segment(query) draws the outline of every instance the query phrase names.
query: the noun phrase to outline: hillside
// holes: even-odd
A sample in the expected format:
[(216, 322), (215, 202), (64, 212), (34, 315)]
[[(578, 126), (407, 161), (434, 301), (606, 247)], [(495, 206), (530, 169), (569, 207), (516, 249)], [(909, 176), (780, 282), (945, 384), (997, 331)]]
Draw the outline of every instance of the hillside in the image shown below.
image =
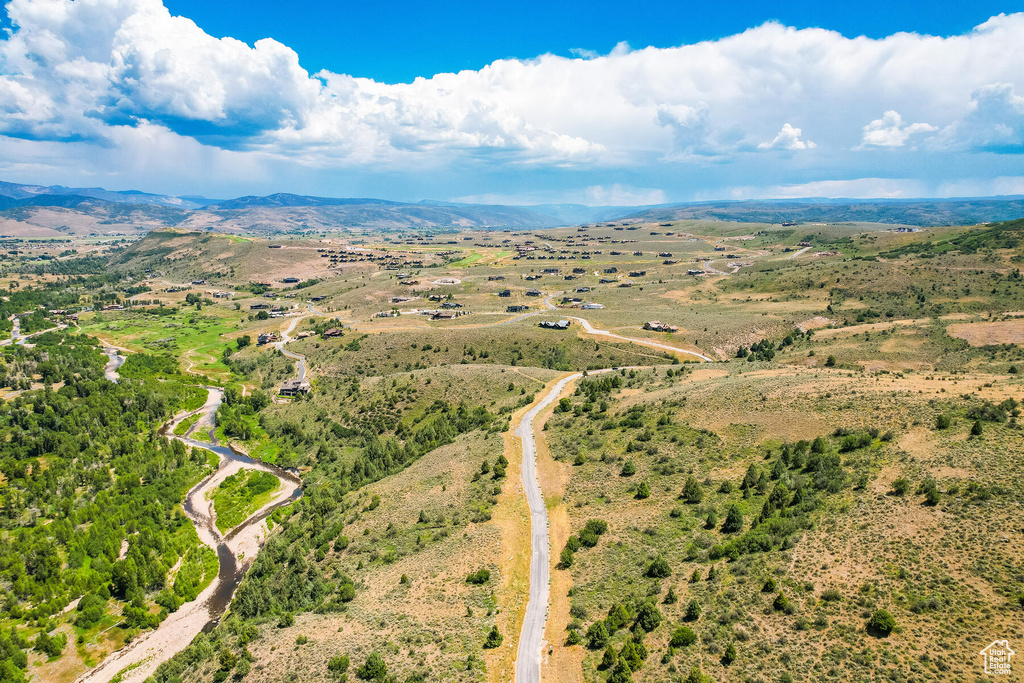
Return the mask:
[(645, 221), (666, 221), (698, 219), (728, 221), (775, 223), (793, 222), (872, 223), (921, 226), (968, 225), (991, 221), (1010, 220), (1024, 216), (1024, 198), (1002, 198), (919, 200), (793, 200), (714, 202), (658, 207), (630, 214), (627, 219)]
[(201, 197), (173, 196), (142, 192), (134, 190), (124, 191), (111, 191), (100, 187), (86, 188), (74, 188), (57, 185), (51, 186), (27, 185), (0, 181), (0, 208), (6, 208), (10, 206), (47, 205), (71, 205), (67, 203), (58, 204), (63, 196), (65, 202), (79, 203), (85, 199), (96, 199), (112, 203), (151, 205), (190, 209), (206, 205), (211, 201)]

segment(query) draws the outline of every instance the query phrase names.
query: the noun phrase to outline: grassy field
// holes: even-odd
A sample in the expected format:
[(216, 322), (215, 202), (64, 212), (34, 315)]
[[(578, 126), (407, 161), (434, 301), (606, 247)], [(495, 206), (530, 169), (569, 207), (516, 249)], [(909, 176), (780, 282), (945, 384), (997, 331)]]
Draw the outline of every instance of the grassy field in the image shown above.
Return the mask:
[(200, 310), (182, 307), (172, 314), (155, 314), (149, 309), (103, 312), (82, 316), (81, 328), (83, 332), (131, 350), (168, 355), (180, 359), (182, 371), (205, 375), (213, 379), (226, 380), (229, 376), (228, 369), (221, 360), (222, 351), (240, 331), (240, 316), (226, 307), (206, 307)]
[[(1023, 580), (1019, 520), (1024, 491), (1011, 473), (1020, 467), (1024, 350), (1021, 230), (982, 226), (905, 232), (874, 224), (778, 225), (679, 221), (512, 233), (330, 235), (321, 241), (283, 240), (284, 248), (178, 235), (130, 248), (125, 265), (151, 265), (182, 277), (205, 274), (223, 289), (296, 272), (323, 280), (299, 291), (273, 284), (271, 297), (245, 295), (186, 314), (217, 318), (178, 346), (215, 357), (239, 335), (284, 329), (289, 320), (258, 320), (249, 306), (263, 302), (300, 307), (315, 296), (318, 312), (296, 328), (313, 334), (287, 347), (307, 357), (314, 392), (245, 417), (255, 435), (243, 448), (303, 473), (304, 499), (274, 516), (270, 542), (239, 592), (238, 614), (253, 613), (279, 596), (301, 609), (276, 608), (225, 625), (210, 636), (210, 650), (252, 654), (247, 680), (328, 680), (331, 657), (350, 656), (349, 679), (372, 651), (381, 654), (398, 680), (501, 681), (509, 672), (521, 591), (522, 549), (508, 539), (523, 532), (520, 484), (494, 475), (499, 455), (517, 455), (509, 419), (560, 373), (590, 368), (644, 366), (615, 372), (617, 383), (597, 387), (603, 375), (583, 380), (546, 422), (540, 471), (551, 517), (554, 561), (545, 681), (606, 681), (614, 668), (601, 665), (609, 646), (630, 662), (633, 681), (684, 681), (695, 667), (717, 681), (882, 681), (977, 680), (980, 648), (997, 638), (1024, 639)], [(270, 392), (295, 372), (294, 362), (267, 346), (231, 347), (231, 379)], [(667, 354), (626, 341), (536, 327), (538, 321), (575, 315), (622, 336), (698, 348), (717, 363), (675, 365)], [(364, 259), (325, 268), (317, 250), (354, 246), (395, 256), (395, 267)], [(444, 322), (418, 314), (445, 301), (470, 314)], [(190, 679), (212, 680), (220, 664), (213, 653), (198, 660)], [(896, 626), (888, 636), (867, 624), (879, 609), (892, 614)], [(160, 339), (156, 329), (134, 332), (126, 322), (110, 336)], [(482, 645), (493, 625), (506, 636), (501, 648), (485, 652)], [(507, 305), (529, 305), (534, 315), (512, 323)], [(670, 334), (641, 329), (651, 319), (680, 327)], [(571, 534), (581, 542), (567, 564), (561, 554)], [(348, 325), (339, 339), (320, 336), (326, 326)], [(604, 534), (584, 533), (590, 519), (608, 524)], [(481, 585), (465, 582), (479, 568), (491, 573)], [(558, 310), (539, 313), (548, 295)], [(400, 285), (399, 271), (419, 284)]]
[[(584, 634), (583, 644), (574, 647), (586, 680), (601, 680), (605, 645), (588, 650), (587, 631), (622, 606), (630, 626), (645, 604), (655, 607), (663, 619), (642, 640), (650, 655), (634, 679), (657, 681), (696, 666), (716, 680), (776, 680), (810, 671), (827, 680), (869, 680), (881, 669), (914, 680), (968, 677), (976, 664), (970, 655), (985, 646), (991, 633), (1005, 631), (1024, 638), (1024, 621), (1012, 601), (1024, 588), (1019, 545), (1004, 544), (978, 528), (1004, 529), (1024, 501), (1024, 488), (1000, 474), (1019, 465), (1021, 433), (1013, 420), (985, 422), (981, 436), (970, 437), (972, 415), (988, 402), (1024, 395), (1022, 384), (1005, 376), (993, 387), (990, 374), (927, 380), (906, 378), (865, 382), (858, 373), (831, 371), (811, 377), (794, 370), (757, 369), (747, 373), (700, 371), (670, 378), (663, 372), (638, 374), (607, 394), (608, 409), (583, 419), (553, 415), (545, 433), (554, 457), (572, 467), (563, 503), (575, 534), (591, 519), (606, 520), (609, 530), (594, 548), (577, 550), (570, 570), (572, 576), (571, 617), (562, 627)], [(767, 500), (783, 482), (806, 497), (775, 515), (771, 533), (752, 532)], [(784, 450), (809, 454), (820, 438), (822, 458), (833, 457), (840, 469), (822, 486), (823, 469), (776, 465)], [(864, 625), (877, 608), (894, 614), (899, 629), (880, 638)], [(673, 633), (685, 626), (697, 635), (693, 645), (669, 647)], [(938, 487), (939, 503), (929, 505), (919, 489), (931, 481)], [(733, 506), (743, 517), (737, 532), (723, 529)], [(751, 467), (766, 475), (766, 483), (743, 488)], [(757, 543), (758, 551), (729, 551), (741, 538)], [(620, 650), (631, 634), (617, 630), (608, 641)], [(939, 414), (953, 417), (949, 429), (934, 429)], [(688, 500), (685, 495), (690, 478), (697, 484), (699, 495)], [(909, 482), (906, 494), (894, 494), (898, 479)], [(570, 400), (573, 408), (587, 404), (585, 393)], [(788, 602), (785, 608), (772, 607), (780, 593)], [(686, 616), (692, 602), (699, 606), (699, 617)], [(650, 566), (664, 559), (666, 570), (654, 573)], [(847, 443), (843, 432), (864, 438)]]
[(226, 478), (212, 493), (217, 527), (223, 534), (235, 527), (269, 502), (280, 485), (278, 478), (271, 473), (255, 470), (244, 469)]

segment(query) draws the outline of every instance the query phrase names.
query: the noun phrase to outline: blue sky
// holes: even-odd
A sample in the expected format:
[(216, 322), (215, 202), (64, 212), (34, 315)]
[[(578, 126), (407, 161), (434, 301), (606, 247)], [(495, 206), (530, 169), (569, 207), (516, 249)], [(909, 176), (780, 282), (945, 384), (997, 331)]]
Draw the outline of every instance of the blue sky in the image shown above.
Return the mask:
[(846, 36), (883, 37), (902, 30), (943, 36), (963, 33), (996, 14), (1024, 10), (1024, 3), (971, 0), (824, 2), (820, 0), (705, 2), (681, 1), (627, 2), (608, 0), (569, 3), (532, 0), (503, 3), (452, 1), (351, 2), (311, 1), (284, 3), (268, 0), (167, 0), (164, 4), (174, 13), (189, 17), (212, 36), (232, 36), (250, 43), (271, 36), (298, 51), (301, 65), (312, 72), (323, 69), (390, 82), (406, 82), (418, 76), (429, 77), (436, 73), (480, 68), (499, 58), (527, 59), (546, 53), (571, 56), (577, 48), (605, 53), (623, 40), (634, 47), (668, 47), (725, 37), (772, 20), (799, 28), (819, 27), (835, 30)]
[(283, 191), (308, 194), (513, 203), (641, 204), (728, 198), (981, 196), (1024, 193), (1024, 15), (1024, 3), (954, 2), (768, 3), (575, 3), (518, 2), (514, 11), (481, 3), (289, 3), (170, 0), (10, 0), (4, 7), (0, 40), (0, 180), (225, 197)]

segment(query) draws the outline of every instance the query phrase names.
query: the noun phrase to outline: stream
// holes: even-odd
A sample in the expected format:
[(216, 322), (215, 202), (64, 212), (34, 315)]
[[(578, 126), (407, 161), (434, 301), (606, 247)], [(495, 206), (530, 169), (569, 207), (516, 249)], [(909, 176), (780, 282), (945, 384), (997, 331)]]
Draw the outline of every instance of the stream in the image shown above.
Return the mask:
[[(254, 560), (267, 532), (266, 519), (276, 508), (294, 501), (302, 495), (302, 483), (297, 474), (252, 458), (218, 442), (213, 434), (217, 409), (223, 403), (223, 389), (207, 386), (208, 396), (206, 403), (197, 410), (177, 415), (164, 425), (160, 433), (168, 438), (180, 440), (188, 446), (214, 452), (219, 458), (218, 468), (189, 490), (183, 505), (184, 513), (192, 520), (201, 541), (217, 553), (219, 564), (218, 575), (194, 601), (184, 604), (153, 630), (141, 633), (129, 645), (108, 655), (98, 666), (79, 677), (76, 683), (107, 683), (120, 674), (122, 683), (143, 682), (161, 664), (189, 645), (200, 632), (209, 632), (219, 623), (242, 579)], [(282, 484), (271, 501), (240, 524), (223, 535), (216, 526), (212, 500), (208, 496), (222, 481), (243, 468), (266, 471), (275, 475)], [(118, 370), (126, 358), (108, 345), (105, 349), (109, 359), (104, 372), (109, 381), (119, 382)], [(172, 431), (181, 421), (196, 415), (201, 416), (182, 437)], [(208, 441), (196, 439), (197, 433), (205, 428), (211, 436)]]

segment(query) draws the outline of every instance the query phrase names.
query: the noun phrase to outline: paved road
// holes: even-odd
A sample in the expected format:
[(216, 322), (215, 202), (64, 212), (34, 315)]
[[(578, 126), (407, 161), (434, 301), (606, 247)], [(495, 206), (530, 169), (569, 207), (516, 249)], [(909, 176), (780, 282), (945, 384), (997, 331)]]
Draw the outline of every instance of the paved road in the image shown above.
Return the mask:
[(547, 613), (549, 594), (549, 551), (547, 511), (536, 473), (536, 449), (533, 427), (533, 421), (543, 410), (554, 402), (568, 383), (582, 377), (581, 372), (564, 378), (554, 385), (543, 399), (525, 414), (516, 431), (522, 442), (522, 479), (531, 515), (531, 560), (529, 597), (521, 632), (516, 660), (516, 683), (539, 683), (544, 629)]
[(288, 350), (284, 348), (285, 344), (293, 340), (290, 335), (300, 321), (309, 315), (324, 315), (310, 305), (307, 305), (311, 314), (306, 314), (293, 318), (290, 324), (282, 333), (282, 339), (274, 345), (282, 354), (296, 361), (297, 375), (298, 380), (305, 380), (307, 367), (305, 356)]
[[(540, 683), (544, 641), (543, 639), (549, 602), (549, 573), (550, 555), (547, 511), (536, 470), (536, 446), (533, 423), (536, 417), (555, 401), (568, 384), (583, 377), (583, 373), (575, 373), (559, 380), (538, 403), (533, 406), (523, 417), (515, 432), (522, 442), (522, 479), (531, 515), (531, 564), (528, 602), (521, 631), (516, 660), (515, 683)], [(612, 372), (615, 367), (588, 371), (587, 375), (592, 376)], [(622, 369), (641, 369), (648, 366), (630, 366)]]
[(590, 334), (612, 338), (634, 343), (652, 348), (671, 352), (687, 354), (698, 358), (707, 362), (715, 362), (713, 359), (697, 352), (684, 349), (652, 340), (626, 337), (615, 334), (609, 331), (593, 327), (586, 319), (575, 316), (566, 316), (580, 322), (586, 332)]

